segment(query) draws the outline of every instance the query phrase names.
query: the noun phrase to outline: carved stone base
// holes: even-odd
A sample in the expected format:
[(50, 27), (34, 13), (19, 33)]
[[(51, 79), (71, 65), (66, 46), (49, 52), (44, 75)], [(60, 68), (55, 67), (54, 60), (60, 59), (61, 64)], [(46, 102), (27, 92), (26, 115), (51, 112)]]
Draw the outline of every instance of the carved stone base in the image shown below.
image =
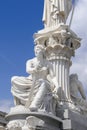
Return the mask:
[(51, 114), (49, 114), (38, 112), (37, 113), (33, 112), (35, 113), (31, 113), (29, 114), (33, 116), (31, 117), (30, 115), (27, 119), (27, 121), (30, 126), (33, 127), (33, 124), (35, 129), (44, 130), (49, 130), (47, 129), (52, 130), (61, 130), (62, 128), (62, 120), (59, 118)]
[(87, 130), (87, 122), (86, 124), (87, 120), (87, 114), (85, 115), (82, 114), (76, 111), (74, 111), (67, 109), (62, 109), (58, 110), (58, 115), (56, 116), (59, 116), (63, 121), (63, 129), (67, 129), (68, 128), (69, 129), (70, 127), (70, 130)]
[(12, 114), (12, 110), (6, 117), (6, 118), (9, 123), (7, 125), (8, 130), (87, 130), (87, 114), (85, 115), (84, 113), (84, 115), (79, 112), (79, 111), (69, 109), (65, 109), (62, 105), (62, 109), (60, 106), (58, 109), (57, 114), (55, 117), (53, 114), (44, 112), (43, 111), (39, 112), (30, 112), (29, 109), (25, 111), (22, 111), (23, 110), (25, 110), (26, 108), (25, 109), (23, 108), (21, 111), (20, 113), (16, 113), (18, 112), (17, 107), (15, 113)]
[(8, 120), (7, 129), (10, 130), (23, 130), (21, 129), (25, 126), (26, 122), (26, 118), (29, 112), (30, 112), (29, 109), (28, 109), (21, 105), (17, 105), (19, 106), (16, 106), (12, 108), (11, 109), (7, 116), (6, 117), (7, 122)]
[(7, 119), (9, 123), (7, 125), (8, 130), (49, 130), (47, 129), (52, 130), (61, 130), (62, 128), (62, 120), (59, 118), (50, 113), (49, 114), (45, 112), (33, 112), (23, 113), (19, 113), (19, 114), (15, 112), (15, 115), (13, 112), (13, 114), (11, 113), (6, 116), (6, 120)]

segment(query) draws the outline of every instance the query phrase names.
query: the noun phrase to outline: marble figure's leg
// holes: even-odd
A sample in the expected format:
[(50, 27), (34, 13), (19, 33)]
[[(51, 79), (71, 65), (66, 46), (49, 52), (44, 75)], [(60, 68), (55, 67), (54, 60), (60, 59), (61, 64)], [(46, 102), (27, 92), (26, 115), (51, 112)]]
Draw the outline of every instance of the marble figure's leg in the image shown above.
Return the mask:
[(47, 83), (46, 82), (42, 83), (38, 90), (38, 91), (35, 96), (29, 108), (30, 108), (31, 111), (37, 111), (38, 109), (39, 107), (40, 109), (40, 105), (41, 106), (44, 99), (44, 98), (49, 91), (49, 84), (45, 84)]

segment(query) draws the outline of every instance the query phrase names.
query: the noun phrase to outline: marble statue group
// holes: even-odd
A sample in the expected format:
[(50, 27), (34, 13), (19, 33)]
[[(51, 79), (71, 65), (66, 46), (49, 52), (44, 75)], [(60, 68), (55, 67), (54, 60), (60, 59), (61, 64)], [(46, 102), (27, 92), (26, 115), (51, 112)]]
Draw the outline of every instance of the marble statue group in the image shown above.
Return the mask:
[[(12, 77), (12, 91), (14, 98), (15, 105), (25, 105), (25, 107), (27, 106), (32, 111), (36, 111), (42, 109), (43, 109), (44, 112), (46, 108), (47, 111), (53, 112), (55, 108), (54, 107), (54, 103), (51, 103), (53, 102), (49, 100), (54, 100), (54, 95), (58, 96), (57, 93), (58, 88), (58, 84), (54, 73), (53, 70), (52, 65), (46, 60), (45, 55), (45, 50), (42, 45), (39, 45), (35, 46), (35, 53), (36, 57), (32, 59), (27, 61), (26, 66), (26, 70), (30, 75), (31, 76), (24, 78), (26, 77), (18, 77), (16, 76)], [(48, 102), (45, 101), (48, 100)], [(24, 89), (23, 87), (24, 84)], [(28, 95), (30, 94), (31, 96)], [(22, 84), (23, 82), (23, 86)], [(20, 92), (17, 92), (18, 91)]]
[[(7, 117), (9, 120), (8, 126), (8, 130), (16, 130), (20, 125), (20, 129), (17, 130), (32, 130), (29, 127), (33, 120), (33, 125), (37, 123), (38, 119), (35, 118), (38, 117), (42, 119), (43, 119), (45, 123), (48, 123), (46, 126), (47, 128), (46, 130), (48, 129), (49, 124), (48, 122), (52, 119), (58, 121), (58, 119), (53, 119), (57, 117), (60, 110), (63, 112), (62, 110), (68, 109), (69, 110), (77, 111), (81, 114), (82, 113), (86, 113), (87, 111), (87, 104), (85, 92), (82, 85), (81, 81), (79, 81), (78, 77), (79, 77), (76, 73), (72, 74), (70, 74), (70, 68), (72, 64), (71, 57), (75, 55), (75, 50), (79, 48), (81, 44), (80, 41), (82, 40), (70, 29), (69, 25), (66, 25), (66, 22), (71, 10), (72, 10), (72, 0), (44, 0), (43, 21), (44, 25), (44, 29), (41, 30), (34, 34), (35, 47), (34, 48), (35, 56), (33, 59), (29, 59), (26, 63), (26, 72), (30, 75), (26, 77), (22, 76), (13, 76), (11, 79), (11, 91), (14, 98), (14, 105), (15, 105), (11, 110)], [(28, 128), (24, 129), (24, 126)], [(23, 118), (23, 120), (20, 119)], [(15, 125), (15, 129), (14, 128)]]
[[(47, 59), (46, 52), (47, 46), (49, 49), (49, 46), (58, 46), (58, 44), (62, 44), (61, 41), (58, 43), (58, 38), (51, 35), (52, 36), (48, 38), (49, 40), (49, 44), (46, 46), (42, 44), (39, 44), (35, 45), (34, 51), (35, 53), (35, 58), (31, 59), (26, 62), (26, 71), (29, 75), (30, 76), (26, 77), (13, 76), (11, 80), (12, 86), (11, 91), (14, 97), (14, 103), (17, 107), (17, 105), (22, 105), (28, 108), (29, 108), (30, 111), (39, 111), (50, 112), (54, 114), (55, 114), (56, 108), (58, 105), (60, 100), (64, 100), (68, 100), (64, 89), (59, 89), (62, 88), (62, 83), (60, 84), (58, 80), (62, 74), (57, 76), (55, 75), (58, 75), (54, 72), (54, 68), (52, 63)], [(44, 0), (44, 4), (43, 19), (45, 27), (45, 28), (49, 27), (57, 26), (61, 24), (65, 24), (68, 16), (72, 8), (72, 1), (70, 0)], [(82, 106), (83, 105), (85, 107), (79, 107), (83, 109), (86, 109), (87, 107), (86, 98), (82, 85), (82, 83), (78, 80), (77, 75), (78, 74), (71, 74), (70, 76), (68, 75), (69, 88), (68, 88), (70, 91), (70, 100), (72, 100), (72, 102), (78, 106)], [(65, 40), (67, 38), (62, 35), (60, 38)], [(64, 34), (67, 35), (67, 31), (63, 29), (61, 32), (64, 31)], [(60, 73), (60, 70), (56, 69), (57, 73)], [(78, 97), (78, 92), (80, 93), (81, 97)], [(59, 66), (61, 62), (65, 62), (59, 60)], [(63, 64), (60, 65), (62, 66), (66, 64), (64, 63)], [(63, 82), (62, 78), (61, 77), (61, 82)], [(57, 39), (55, 44), (55, 38)], [(54, 37), (54, 42), (53, 40)], [(62, 92), (62, 96), (61, 94)]]

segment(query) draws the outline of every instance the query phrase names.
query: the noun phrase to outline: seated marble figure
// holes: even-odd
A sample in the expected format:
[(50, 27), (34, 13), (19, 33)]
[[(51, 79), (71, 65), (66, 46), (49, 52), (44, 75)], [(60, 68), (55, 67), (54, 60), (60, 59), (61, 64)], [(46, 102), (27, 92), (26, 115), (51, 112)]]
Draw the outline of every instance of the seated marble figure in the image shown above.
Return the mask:
[(75, 105), (81, 109), (82, 110), (86, 110), (87, 112), (87, 104), (85, 92), (83, 88), (83, 86), (81, 82), (80, 80), (79, 82), (78, 75), (76, 74), (71, 74), (70, 77), (70, 92), (71, 98)]
[[(58, 84), (53, 71), (52, 66), (46, 59), (45, 56), (45, 50), (43, 46), (41, 45), (36, 45), (35, 48), (35, 55), (36, 57), (32, 59), (27, 61), (26, 66), (26, 70), (31, 76), (30, 75), (27, 79), (25, 76), (25, 79), (24, 88), (23, 88), (23, 84), (21, 85), (20, 81), (23, 82), (24, 80), (24, 78), (22, 77), (13, 77), (12, 80), (12, 92), (14, 96), (16, 101), (16, 105), (20, 105), (19, 104), (17, 101), (17, 98), (20, 102), (20, 103), (24, 105), (32, 111), (43, 110), (49, 112), (55, 113), (55, 110), (57, 102), (57, 97), (58, 97), (56, 93), (57, 93), (58, 88)], [(21, 94), (23, 94), (22, 98), (21, 99), (20, 93), (20, 89), (21, 87)], [(25, 94), (26, 100), (26, 101), (23, 99)], [(16, 81), (18, 81), (19, 79), (19, 82)], [(24, 90), (23, 92), (22, 89)], [(14, 91), (15, 89), (15, 93)], [(27, 90), (27, 94), (26, 92)], [(17, 95), (16, 93), (17, 91)], [(24, 104), (23, 102), (24, 100)]]

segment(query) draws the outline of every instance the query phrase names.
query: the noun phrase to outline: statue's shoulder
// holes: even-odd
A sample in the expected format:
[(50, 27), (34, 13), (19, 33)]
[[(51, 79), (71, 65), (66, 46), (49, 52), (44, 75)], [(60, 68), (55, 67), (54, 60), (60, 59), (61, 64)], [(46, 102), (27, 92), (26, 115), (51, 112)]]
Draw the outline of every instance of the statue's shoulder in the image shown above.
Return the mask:
[(77, 74), (71, 74), (69, 77), (70, 81), (76, 81), (77, 83), (78, 80), (78, 78)]

